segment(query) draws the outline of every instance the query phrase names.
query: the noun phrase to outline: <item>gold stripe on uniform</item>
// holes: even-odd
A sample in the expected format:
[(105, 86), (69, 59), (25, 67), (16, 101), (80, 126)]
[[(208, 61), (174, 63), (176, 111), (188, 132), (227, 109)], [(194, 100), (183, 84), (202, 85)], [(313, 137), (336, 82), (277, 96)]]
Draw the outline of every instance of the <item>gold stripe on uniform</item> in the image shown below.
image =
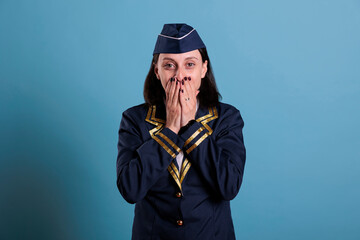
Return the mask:
[(180, 174), (178, 169), (174, 163), (175, 162), (171, 162), (171, 164), (170, 164), (175, 173), (178, 179), (179, 177), (180, 179)]
[(154, 105), (152, 106), (153, 110), (152, 115), (152, 120), (154, 120), (161, 123), (165, 124), (166, 123), (165, 120), (156, 118), (155, 116), (156, 110), (156, 105)]
[(199, 146), (202, 141), (213, 133), (213, 130), (206, 124), (209, 122), (219, 117), (216, 109), (216, 107), (212, 107), (214, 108), (209, 108), (209, 114), (200, 118), (199, 117), (196, 121), (200, 122), (201, 120), (201, 125), (202, 123), (203, 127), (200, 127), (192, 136), (187, 139), (184, 146), (188, 145), (202, 130), (206, 129), (209, 131), (206, 133), (199, 139), (189, 148), (186, 151), (187, 155), (188, 154), (198, 146)]
[(181, 183), (180, 183), (179, 179), (176, 175), (174, 171), (171, 166), (170, 164), (168, 167), (168, 170), (177, 184), (181, 191), (182, 191)]
[[(145, 121), (157, 126), (149, 131), (152, 138), (156, 140), (173, 158), (176, 158), (176, 154), (163, 142), (155, 135), (158, 135), (164, 139), (167, 143), (177, 151), (180, 152), (181, 150), (174, 142), (170, 140), (167, 136), (160, 132), (163, 128), (166, 121), (162, 119), (156, 118), (156, 105), (151, 106), (153, 107), (149, 107), (147, 115)], [(195, 120), (200, 123), (204, 126), (201, 127), (186, 140), (184, 147), (191, 143), (203, 130), (207, 129), (208, 132), (204, 134), (201, 138), (196, 141), (191, 147), (186, 150), (187, 155), (188, 154), (210, 135), (211, 135), (213, 131), (207, 124), (209, 122), (219, 117), (215, 106), (214, 108), (209, 108), (209, 112), (210, 113)], [(168, 166), (168, 170), (171, 175), (182, 192), (182, 187), (181, 185), (191, 166), (191, 164), (186, 157), (182, 164), (180, 173), (179, 171), (173, 162)]]
[(191, 166), (191, 163), (185, 158), (183, 162), (182, 167), (181, 173), (179, 176), (179, 172), (176, 166), (173, 162), (168, 166), (168, 170), (171, 175), (177, 184), (180, 190), (182, 191), (182, 183), (185, 177)]
[(157, 134), (166, 140), (177, 152), (180, 152), (181, 150), (174, 142), (170, 140), (167, 136), (160, 132), (157, 132), (159, 133), (155, 133)]
[(184, 145), (184, 147), (188, 145), (199, 133), (205, 129), (204, 127), (200, 127), (198, 130), (187, 139)]
[(187, 158), (185, 158), (182, 164), (181, 171), (180, 172), (182, 173), (186, 165), (189, 161), (188, 162)]
[[(147, 115), (145, 120), (157, 126), (149, 131), (151, 137), (155, 140), (174, 158), (176, 157), (176, 154), (163, 142), (156, 136), (155, 136), (158, 131), (161, 131), (162, 127), (163, 129), (163, 124), (159, 122), (151, 121), (154, 119), (150, 119), (151, 109), (153, 110), (152, 113), (153, 117), (155, 114), (156, 108), (155, 104), (152, 108), (149, 108)], [(156, 119), (155, 117), (155, 120), (162, 120), (160, 119)]]
[(218, 114), (216, 109), (215, 107), (213, 108), (214, 116), (211, 117), (201, 122), (208, 131), (209, 131), (208, 134), (211, 135), (213, 131), (207, 124), (209, 122), (217, 118), (218, 118)]
[(208, 114), (197, 119), (195, 120), (198, 122), (200, 122), (209, 117), (213, 116), (213, 114), (211, 110), (211, 108), (209, 108), (209, 114)]
[(185, 177), (191, 166), (191, 164), (186, 158), (184, 161), (183, 167), (181, 172), (180, 183), (182, 183)]
[(176, 156), (176, 154), (167, 147), (159, 138), (154, 135), (153, 136), (152, 135), (153, 139), (157, 141), (174, 159)]

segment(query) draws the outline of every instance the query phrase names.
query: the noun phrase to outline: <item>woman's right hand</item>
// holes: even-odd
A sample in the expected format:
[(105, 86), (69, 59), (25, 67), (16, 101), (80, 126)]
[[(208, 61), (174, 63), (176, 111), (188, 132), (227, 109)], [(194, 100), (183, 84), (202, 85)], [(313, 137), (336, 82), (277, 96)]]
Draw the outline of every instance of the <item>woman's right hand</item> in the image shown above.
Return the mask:
[(166, 96), (166, 122), (165, 126), (177, 134), (178, 133), (180, 129), (181, 117), (181, 106), (179, 100), (179, 94), (181, 82), (174, 78), (171, 78), (167, 83), (165, 90)]

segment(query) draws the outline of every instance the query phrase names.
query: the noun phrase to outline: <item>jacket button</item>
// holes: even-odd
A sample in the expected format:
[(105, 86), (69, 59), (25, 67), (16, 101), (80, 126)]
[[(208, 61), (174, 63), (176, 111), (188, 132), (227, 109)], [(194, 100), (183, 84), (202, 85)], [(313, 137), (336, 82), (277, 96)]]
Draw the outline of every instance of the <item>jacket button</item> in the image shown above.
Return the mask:
[(181, 192), (177, 192), (176, 195), (177, 198), (180, 198), (182, 196)]
[(182, 226), (183, 225), (183, 221), (181, 220), (177, 220), (177, 224), (178, 226)]

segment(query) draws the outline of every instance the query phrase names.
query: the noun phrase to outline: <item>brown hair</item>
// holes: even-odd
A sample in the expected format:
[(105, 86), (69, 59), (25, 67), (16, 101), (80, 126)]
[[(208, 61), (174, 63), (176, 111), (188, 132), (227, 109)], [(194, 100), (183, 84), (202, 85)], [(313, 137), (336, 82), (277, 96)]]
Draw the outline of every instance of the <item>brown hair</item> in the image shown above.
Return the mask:
[[(214, 75), (212, 69), (209, 57), (206, 48), (198, 49), (200, 53), (202, 58), (202, 62), (205, 62), (207, 59), (207, 71), (204, 78), (201, 79), (200, 91), (197, 96), (199, 100), (199, 105), (203, 107), (212, 107), (217, 105), (221, 96), (217, 88)], [(157, 63), (159, 58), (159, 54), (154, 54), (151, 64), (150, 69), (147, 75), (144, 85), (144, 99), (147, 105), (154, 105), (163, 104), (163, 100), (165, 96), (165, 92), (161, 84), (161, 81), (157, 79), (154, 69)]]

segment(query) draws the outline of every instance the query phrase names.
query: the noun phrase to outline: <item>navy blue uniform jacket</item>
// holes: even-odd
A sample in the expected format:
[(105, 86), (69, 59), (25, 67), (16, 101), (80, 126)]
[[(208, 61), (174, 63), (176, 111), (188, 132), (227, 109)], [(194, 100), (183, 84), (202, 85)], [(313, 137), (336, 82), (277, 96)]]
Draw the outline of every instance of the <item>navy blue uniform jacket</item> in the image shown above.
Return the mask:
[[(136, 203), (132, 234), (132, 239), (147, 239), (182, 240), (195, 239), (202, 240), (219, 239), (223, 240), (235, 239), (234, 229), (230, 209), (230, 200), (236, 196), (242, 183), (246, 153), (243, 138), (242, 130), (244, 123), (239, 110), (229, 104), (221, 103), (215, 107), (207, 108), (199, 107), (195, 117), (196, 121), (182, 133), (178, 135), (165, 126), (166, 113), (164, 105), (154, 105), (150, 107), (143, 104), (130, 108), (123, 112), (119, 132), (117, 164), (117, 186), (121, 194), (128, 203)], [(177, 166), (176, 156), (182, 150), (184, 154), (183, 166)]]

